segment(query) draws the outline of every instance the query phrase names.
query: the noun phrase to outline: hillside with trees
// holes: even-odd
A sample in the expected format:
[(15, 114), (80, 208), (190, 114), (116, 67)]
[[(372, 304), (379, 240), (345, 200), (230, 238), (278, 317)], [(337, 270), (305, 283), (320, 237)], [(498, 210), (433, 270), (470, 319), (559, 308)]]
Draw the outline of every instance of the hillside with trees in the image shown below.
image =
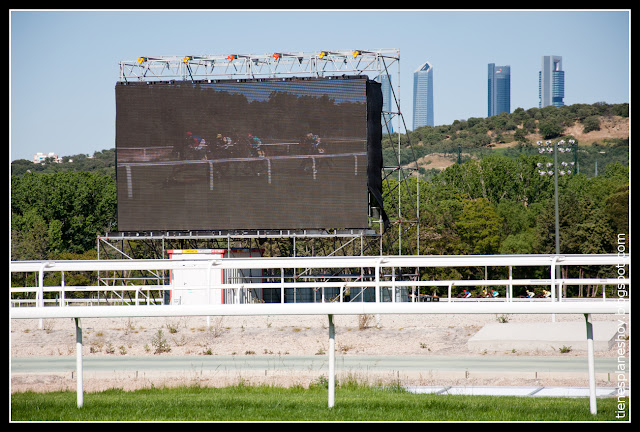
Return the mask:
[[(491, 154), (500, 154), (514, 158), (521, 154), (536, 155), (538, 140), (573, 139), (578, 143), (580, 172), (588, 176), (596, 175), (596, 168), (616, 161), (628, 166), (629, 150), (629, 107), (627, 103), (611, 105), (598, 103), (592, 105), (578, 104), (567, 106), (524, 109), (518, 108), (511, 114), (503, 113), (496, 116), (455, 121), (450, 125), (426, 126), (399, 136), (401, 147), (400, 165), (414, 167), (417, 160), (421, 175), (429, 177), (459, 161), (464, 162), (470, 159), (480, 159)], [(399, 165), (396, 155), (398, 144), (398, 134), (385, 135), (383, 142), (383, 153), (386, 167)]]

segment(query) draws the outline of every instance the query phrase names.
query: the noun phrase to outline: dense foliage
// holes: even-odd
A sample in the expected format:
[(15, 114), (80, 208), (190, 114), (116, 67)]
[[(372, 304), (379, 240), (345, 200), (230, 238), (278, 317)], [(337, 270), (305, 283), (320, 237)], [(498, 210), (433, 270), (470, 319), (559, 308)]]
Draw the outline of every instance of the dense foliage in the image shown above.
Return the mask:
[[(491, 156), (479, 161), (473, 160), (447, 168), (429, 181), (421, 181), (419, 211), (420, 220), (421, 252), (429, 254), (498, 254), (555, 253), (554, 203), (554, 177), (538, 175), (536, 163), (550, 160), (542, 156), (523, 156), (513, 159), (503, 156)], [(629, 169), (618, 163), (608, 164), (600, 176), (588, 178), (584, 175), (560, 176), (558, 188), (561, 253), (614, 253), (616, 249), (617, 235), (628, 233)], [(403, 199), (402, 214), (412, 214), (409, 200)], [(416, 179), (407, 179), (407, 190), (416, 191)], [(392, 207), (397, 196), (390, 194), (387, 206)], [(390, 189), (403, 189), (396, 187), (395, 180), (390, 180)]]
[(112, 176), (92, 171), (61, 171), (61, 172), (37, 174), (29, 173), (19, 176), (11, 175), (11, 260), (36, 260), (49, 259), (63, 252), (82, 253), (95, 248), (97, 235), (102, 234), (114, 228), (116, 220), (116, 185)]

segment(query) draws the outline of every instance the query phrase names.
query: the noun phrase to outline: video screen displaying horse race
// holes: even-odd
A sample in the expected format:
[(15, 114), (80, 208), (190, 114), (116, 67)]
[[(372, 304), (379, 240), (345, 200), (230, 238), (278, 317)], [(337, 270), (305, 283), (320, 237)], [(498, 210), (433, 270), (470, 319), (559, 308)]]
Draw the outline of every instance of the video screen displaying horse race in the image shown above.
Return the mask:
[(116, 151), (119, 231), (193, 230), (328, 229), (366, 228), (368, 224), (369, 183), (379, 184), (381, 161), (380, 134), (381, 93), (378, 84), (361, 75), (336, 78), (283, 79), (118, 83), (116, 87)]

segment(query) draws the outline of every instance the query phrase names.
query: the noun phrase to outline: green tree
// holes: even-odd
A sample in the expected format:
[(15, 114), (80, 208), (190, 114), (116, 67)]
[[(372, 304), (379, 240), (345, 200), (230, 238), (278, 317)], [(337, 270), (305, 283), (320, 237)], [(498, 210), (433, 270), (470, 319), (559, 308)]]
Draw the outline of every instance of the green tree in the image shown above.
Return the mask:
[[(95, 247), (96, 235), (107, 232), (115, 225), (116, 215), (116, 189), (115, 182), (111, 176), (92, 172), (73, 172), (68, 171), (46, 174), (29, 173), (22, 176), (11, 176), (12, 257), (19, 260), (23, 256), (38, 256), (40, 260), (64, 251), (80, 253)], [(27, 246), (30, 241), (38, 245)]]
[(520, 202), (510, 199), (506, 199), (499, 202), (496, 206), (496, 214), (503, 220), (502, 235), (506, 237), (507, 236), (521, 233), (532, 227), (534, 221), (532, 219), (529, 215), (530, 210)]
[(605, 200), (604, 212), (613, 230), (616, 234), (628, 234), (629, 230), (629, 184), (619, 186)]
[(48, 226), (46, 222), (36, 209), (32, 209), (21, 215), (12, 215), (11, 224), (11, 260), (43, 260), (47, 258), (50, 250), (50, 241), (49, 237)]
[(546, 119), (540, 121), (538, 127), (540, 133), (544, 139), (550, 139), (558, 137), (562, 134), (564, 128), (560, 121), (556, 119)]
[(464, 201), (463, 209), (456, 223), (457, 228), (461, 239), (466, 245), (466, 252), (470, 254), (492, 254), (497, 252), (500, 244), (500, 230), (502, 222), (489, 201), (484, 198), (478, 198)]
[(483, 196), (483, 189), (481, 179), (481, 172), (479, 163), (474, 160), (470, 160), (461, 165), (457, 164), (451, 166), (442, 172), (438, 179), (434, 181), (451, 186), (471, 199)]
[(481, 173), (480, 180), (482, 187), (482, 196), (493, 203), (497, 203), (504, 199), (522, 200), (522, 185), (521, 176), (518, 170), (518, 165), (513, 159), (502, 156), (490, 156), (482, 159), (479, 163)]
[(526, 155), (520, 154), (516, 160), (520, 186), (522, 190), (522, 195), (519, 200), (526, 206), (530, 206), (536, 203), (544, 202), (553, 196), (553, 179), (548, 176), (539, 176), (537, 163), (547, 163), (549, 159), (539, 155)]
[(593, 131), (601, 130), (600, 129), (600, 117), (598, 116), (590, 116), (585, 118), (582, 122), (583, 126), (583, 132), (586, 133)]
[(509, 235), (501, 242), (499, 252), (501, 254), (532, 254), (534, 250), (535, 236), (535, 230), (529, 228), (528, 230)]
[(527, 142), (527, 137), (526, 139), (527, 131), (525, 128), (517, 128), (514, 133), (514, 139), (518, 142), (524, 143)]

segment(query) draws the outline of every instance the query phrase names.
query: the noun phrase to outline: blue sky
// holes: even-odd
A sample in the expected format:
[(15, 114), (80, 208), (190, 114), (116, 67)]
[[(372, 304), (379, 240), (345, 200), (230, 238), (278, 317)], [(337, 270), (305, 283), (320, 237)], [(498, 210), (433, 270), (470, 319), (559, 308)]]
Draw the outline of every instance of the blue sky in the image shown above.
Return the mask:
[(145, 56), (219, 55), (309, 51), (396, 48), (400, 50), (400, 85), (396, 82), (397, 72), (392, 78), (401, 98), (401, 109), (408, 129), (412, 128), (412, 92), (413, 72), (427, 60), (434, 66), (434, 107), (436, 125), (451, 124), (454, 120), (487, 116), (487, 64), (511, 65), (511, 109), (538, 107), (538, 74), (542, 55), (562, 55), (565, 74), (565, 103), (630, 103), (630, 10), (467, 10), (187, 10), (183, 11), (115, 10), (10, 10), (10, 160), (30, 159), (35, 152), (54, 152), (61, 156), (93, 152), (115, 147), (115, 85), (119, 77), (118, 62)]

